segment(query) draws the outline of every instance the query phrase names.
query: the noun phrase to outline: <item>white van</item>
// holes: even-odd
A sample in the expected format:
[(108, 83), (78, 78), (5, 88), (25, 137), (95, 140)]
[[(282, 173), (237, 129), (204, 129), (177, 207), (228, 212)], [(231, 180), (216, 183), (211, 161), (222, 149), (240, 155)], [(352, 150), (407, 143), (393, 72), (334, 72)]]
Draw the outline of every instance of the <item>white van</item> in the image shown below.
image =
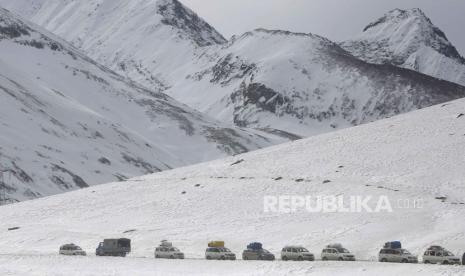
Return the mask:
[(336, 245), (329, 245), (325, 248), (322, 251), (321, 255), (321, 259), (324, 261), (332, 260), (337, 261), (355, 261), (355, 255), (350, 252), (349, 250), (345, 249), (342, 245), (338, 244), (334, 244)]
[(423, 263), (428, 264), (456, 264), (460, 265), (461, 263), (460, 258), (454, 255), (454, 254), (447, 250), (439, 246), (433, 246), (427, 249), (423, 256)]
[(281, 254), (281, 259), (284, 261), (292, 260), (299, 261), (305, 261), (303, 260), (310, 261), (314, 261), (315, 259), (314, 254), (310, 253), (307, 249), (301, 246), (287, 246), (282, 249)]
[(205, 256), (207, 260), (236, 260), (236, 255), (229, 250), (228, 248), (224, 247), (208, 247), (206, 250)]
[(388, 248), (384, 248), (380, 250), (379, 255), (379, 261), (382, 262), (406, 263), (418, 263), (418, 258), (410, 253), (410, 252), (404, 249), (399, 248), (395, 249)]
[(86, 252), (80, 247), (74, 244), (64, 244), (66, 245), (62, 245), (59, 250), (59, 254), (62, 255), (81, 256), (86, 256)]

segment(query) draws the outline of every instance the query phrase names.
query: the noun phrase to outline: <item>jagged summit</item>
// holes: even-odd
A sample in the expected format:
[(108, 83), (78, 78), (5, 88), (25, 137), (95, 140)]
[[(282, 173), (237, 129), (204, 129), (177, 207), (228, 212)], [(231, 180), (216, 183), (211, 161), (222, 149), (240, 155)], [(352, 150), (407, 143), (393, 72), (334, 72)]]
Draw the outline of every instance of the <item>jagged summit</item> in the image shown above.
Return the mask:
[(391, 42), (394, 38), (397, 44), (405, 43), (410, 52), (418, 49), (422, 44), (431, 47), (446, 56), (457, 60), (465, 64), (465, 60), (459, 53), (455, 47), (450, 43), (445, 34), (445, 33), (432, 23), (431, 19), (427, 17), (425, 13), (418, 8), (408, 10), (394, 9), (381, 18), (365, 27), (363, 31), (366, 36), (373, 36), (380, 37), (382, 32), (385, 37), (391, 36)]
[(341, 46), (357, 57), (371, 63), (386, 64), (390, 64), (418, 71), (432, 76), (465, 85), (465, 60), (449, 40), (443, 31), (436, 26), (432, 22), (421, 9), (415, 8), (408, 10), (394, 9), (364, 28), (363, 32), (353, 39), (341, 43)]
[(228, 41), (210, 25), (202, 19), (194, 12), (185, 6), (177, 0), (159, 0), (157, 3), (157, 11), (163, 18), (161, 19), (161, 23), (175, 27), (183, 31), (200, 46), (208, 46), (214, 44), (220, 44), (225, 43)]

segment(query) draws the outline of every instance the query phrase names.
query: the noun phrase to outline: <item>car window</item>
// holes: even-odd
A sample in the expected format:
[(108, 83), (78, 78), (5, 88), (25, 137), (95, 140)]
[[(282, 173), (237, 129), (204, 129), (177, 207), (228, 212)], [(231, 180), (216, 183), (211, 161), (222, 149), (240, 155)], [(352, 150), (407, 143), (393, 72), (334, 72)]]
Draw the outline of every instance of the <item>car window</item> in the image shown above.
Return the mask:
[(438, 252), (437, 251), (436, 256), (440, 256), (438, 257), (443, 256), (443, 253), (442, 252)]
[(449, 251), (444, 251), (444, 256), (454, 256), (454, 254), (453, 254)]
[(305, 248), (300, 248), (300, 252), (310, 252)]
[(292, 251), (293, 253), (297, 253), (298, 252), (297, 249), (293, 248)]

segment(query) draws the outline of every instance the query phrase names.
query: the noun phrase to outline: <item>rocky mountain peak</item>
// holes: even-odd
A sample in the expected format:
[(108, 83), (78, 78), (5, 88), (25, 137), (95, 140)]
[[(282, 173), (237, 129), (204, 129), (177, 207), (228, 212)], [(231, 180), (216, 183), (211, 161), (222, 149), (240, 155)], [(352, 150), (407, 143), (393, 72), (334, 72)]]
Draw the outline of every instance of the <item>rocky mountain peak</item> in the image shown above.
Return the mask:
[(364, 40), (368, 42), (376, 41), (393, 48), (401, 49), (399, 60), (400, 64), (404, 63), (406, 58), (423, 46), (429, 47), (433, 49), (447, 57), (454, 59), (465, 64), (465, 59), (461, 56), (457, 50), (447, 38), (444, 32), (436, 26), (432, 22), (421, 9), (417, 8), (407, 10), (397, 9), (390, 11), (374, 22), (366, 26), (363, 31), (359, 40)]
[(162, 17), (162, 23), (168, 25), (169, 25), (181, 30), (200, 46), (207, 46), (217, 44), (222, 44), (227, 42), (225, 38), (210, 25), (201, 18), (194, 12), (185, 6), (177, 0), (159, 0), (157, 3), (157, 11)]

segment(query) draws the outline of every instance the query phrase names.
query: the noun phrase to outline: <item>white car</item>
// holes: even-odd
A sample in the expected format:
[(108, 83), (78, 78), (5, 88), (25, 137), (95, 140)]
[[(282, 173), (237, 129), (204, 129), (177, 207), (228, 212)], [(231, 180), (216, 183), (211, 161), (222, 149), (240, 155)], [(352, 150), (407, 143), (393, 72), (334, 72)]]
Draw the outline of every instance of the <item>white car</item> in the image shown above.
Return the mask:
[(181, 252), (178, 248), (171, 246), (160, 246), (155, 249), (155, 258), (175, 259), (184, 259), (184, 253)]
[(80, 256), (86, 256), (86, 252), (80, 247), (74, 244), (64, 244), (66, 245), (62, 245), (59, 250), (59, 254), (63, 255)]
[(351, 253), (350, 252), (350, 251), (342, 247), (328, 247), (323, 249), (321, 255), (321, 259), (324, 261), (330, 260), (341, 261), (355, 261), (355, 255)]
[(447, 250), (441, 247), (431, 247), (427, 250), (426, 250), (423, 256), (423, 263), (428, 264), (456, 264), (460, 265), (461, 263), (460, 258), (454, 255), (454, 254)]
[(236, 255), (229, 250), (228, 248), (222, 247), (208, 247), (206, 250), (205, 256), (207, 260), (236, 260)]
[(299, 261), (305, 261), (303, 260), (310, 261), (314, 261), (314, 254), (310, 253), (307, 249), (301, 246), (287, 246), (282, 249), (281, 254), (281, 259), (284, 261), (292, 260)]
[(379, 257), (378, 257), (380, 262), (385, 262), (404, 263), (418, 263), (418, 258), (410, 253), (410, 252), (404, 249), (398, 248), (394, 249), (390, 248), (382, 248), (379, 253)]

